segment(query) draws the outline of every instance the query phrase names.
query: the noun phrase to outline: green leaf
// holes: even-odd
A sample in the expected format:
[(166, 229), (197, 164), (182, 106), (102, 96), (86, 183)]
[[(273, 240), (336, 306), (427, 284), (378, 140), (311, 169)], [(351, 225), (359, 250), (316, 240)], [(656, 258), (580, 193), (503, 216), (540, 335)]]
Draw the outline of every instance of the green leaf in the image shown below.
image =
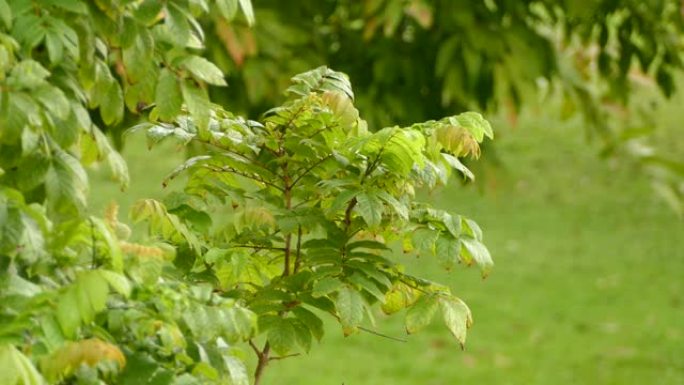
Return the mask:
[(466, 341), (467, 328), (470, 328), (473, 322), (471, 312), (467, 305), (461, 300), (455, 297), (442, 297), (439, 301), (440, 308), (446, 325), (451, 333), (457, 340), (463, 349)]
[(350, 251), (358, 248), (362, 248), (376, 250), (390, 250), (390, 248), (385, 244), (381, 242), (373, 240), (361, 240), (359, 241), (351, 242), (347, 244), (346, 248)]
[(439, 231), (430, 229), (429, 228), (421, 227), (414, 231), (411, 238), (411, 242), (416, 250), (420, 253), (424, 253), (430, 255), (434, 255), (435, 249), (434, 251), (435, 243), (439, 236)]
[(107, 282), (103, 280), (98, 271), (88, 271), (81, 274), (77, 280), (73, 288), (76, 292), (79, 306), (78, 310), (84, 323), (88, 323), (92, 322), (96, 313), (101, 311), (105, 308), (108, 291), (108, 287)]
[(365, 302), (359, 292), (349, 286), (344, 286), (339, 290), (335, 305), (346, 337), (347, 336), (356, 332), (360, 323), (363, 319)]
[(304, 351), (308, 353), (310, 351), (312, 343), (312, 333), (307, 326), (302, 322), (297, 319), (292, 319), (292, 323), (295, 330), (297, 343), (301, 346)]
[(181, 87), (183, 98), (192, 117), (198, 127), (202, 130), (207, 129), (209, 124), (211, 104), (205, 91), (197, 86), (191, 81), (186, 79), (182, 84)]
[(377, 192), (377, 196), (391, 206), (394, 211), (398, 214), (400, 218), (404, 220), (408, 220), (409, 214), (407, 206), (399, 201), (391, 195), (384, 191)]
[(474, 174), (456, 157), (450, 154), (442, 153), (441, 155), (448, 165), (455, 169), (463, 174), (465, 178), (472, 180), (476, 179), (475, 178)]
[(120, 85), (117, 81), (113, 80), (110, 83), (100, 106), (100, 110), (101, 116), (105, 124), (110, 125), (118, 123), (122, 120), (124, 111), (124, 102), (123, 93)]
[(47, 345), (50, 350), (54, 350), (64, 344), (65, 340), (61, 330), (57, 321), (53, 315), (45, 315), (40, 321), (40, 327)]
[(293, 315), (308, 327), (312, 335), (319, 341), (321, 340), (324, 334), (324, 330), (323, 321), (314, 313), (300, 306), (293, 309), (292, 310)]
[(244, 14), (247, 21), (250, 26), (254, 24), (255, 23), (255, 19), (254, 12), (252, 5), (251, 0), (239, 0), (239, 3), (243, 13)]
[(60, 325), (62, 331), (65, 337), (73, 339), (75, 337), (75, 333), (80, 324), (81, 316), (78, 310), (79, 308), (79, 304), (77, 296), (77, 292), (69, 288), (60, 298), (57, 306), (56, 317)]
[(282, 356), (286, 355), (290, 351), (292, 350), (296, 341), (296, 332), (291, 320), (280, 318), (268, 331), (267, 337), (271, 347), (275, 352)]
[(238, 0), (217, 0), (216, 3), (222, 16), (228, 21), (231, 21), (235, 16), (238, 10)]
[(16, 364), (15, 354), (19, 352), (13, 346), (8, 344), (0, 345), (0, 367), (4, 369), (0, 371), (0, 384), (14, 385), (18, 384), (20, 378), (20, 374)]
[(458, 262), (458, 258), (460, 253), (461, 247), (459, 240), (448, 235), (441, 234), (436, 242), (436, 254), (441, 264), (445, 269), (449, 270), (453, 268)]
[(45, 84), (45, 80), (51, 73), (43, 67), (40, 63), (34, 60), (28, 59), (20, 62), (13, 67), (8, 82), (9, 83), (18, 88), (32, 89), (44, 84)]
[(173, 238), (185, 241), (194, 252), (199, 252), (201, 247), (197, 234), (190, 230), (176, 215), (168, 213), (165, 206), (161, 203), (153, 199), (144, 199), (136, 202), (131, 209), (131, 219), (135, 222), (139, 222), (143, 220), (149, 220), (151, 231), (159, 232), (164, 237), (168, 239)]
[(87, 198), (88, 180), (85, 171), (77, 160), (71, 155), (59, 149), (55, 149), (50, 167), (46, 175), (45, 185), (48, 202), (48, 206), (52, 211), (63, 214), (78, 213), (84, 212), (86, 206)]
[(12, 11), (6, 0), (0, 0), (0, 19), (8, 30), (11, 29), (12, 25)]
[(69, 116), (71, 110), (71, 106), (68, 99), (62, 90), (56, 87), (50, 86), (45, 86), (37, 89), (33, 92), (33, 96), (54, 116), (63, 120)]
[(118, 272), (123, 271), (123, 255), (114, 231), (100, 218), (92, 216), (88, 219), (93, 227), (93, 228), (104, 241), (106, 247), (104, 250), (108, 259), (109, 265), (113, 269)]
[(190, 27), (187, 19), (183, 12), (178, 8), (179, 6), (174, 3), (167, 4), (166, 11), (165, 24), (168, 29), (168, 37), (177, 45), (184, 47), (188, 44), (191, 36)]
[(159, 15), (162, 10), (164, 3), (157, 0), (144, 0), (135, 8), (134, 12), (134, 16), (137, 20), (146, 25), (150, 25), (156, 22), (156, 19)]
[(227, 85), (222, 72), (216, 65), (204, 58), (196, 55), (192, 55), (181, 61), (181, 66), (188, 70), (196, 78), (210, 84), (215, 85), (223, 86)]
[(160, 118), (165, 121), (171, 121), (180, 113), (183, 101), (183, 98), (177, 77), (168, 69), (163, 69), (160, 73), (156, 89), (156, 96), (155, 98)]
[(470, 264), (473, 259), (480, 268), (483, 279), (488, 276), (494, 264), (488, 249), (480, 242), (475, 239), (466, 236), (460, 238), (462, 246), (461, 251), (461, 256), (466, 264)]
[(493, 132), (492, 128), (490, 124), (480, 113), (469, 111), (455, 116), (455, 118), (461, 126), (465, 128), (475, 137), (478, 142), (482, 141), (485, 135), (491, 139), (493, 139)]
[(64, 48), (61, 37), (53, 30), (47, 33), (45, 37), (45, 44), (47, 48), (48, 54), (50, 61), (53, 65), (61, 62), (63, 58)]
[(23, 233), (20, 241), (21, 245), (20, 254), (21, 258), (28, 262), (33, 263), (37, 262), (38, 260), (46, 255), (45, 245), (46, 245), (44, 234), (34, 219), (22, 212), (21, 218), (21, 222), (23, 226)]
[(407, 312), (405, 323), (407, 333), (412, 334), (421, 330), (431, 322), (439, 305), (437, 296), (433, 294), (427, 294), (420, 297)]
[(92, 139), (94, 137), (98, 159), (104, 158), (108, 165), (114, 179), (119, 182), (122, 190), (125, 190), (128, 186), (130, 178), (129, 176), (127, 164), (120, 154), (112, 147), (109, 140), (96, 125), (91, 128)]
[(481, 229), (478, 224), (474, 221), (466, 218), (462, 218), (462, 227), (465, 233), (471, 236), (477, 240), (477, 241), (482, 242), (483, 238), (483, 233)]
[(229, 383), (232, 385), (249, 385), (249, 377), (244, 363), (239, 359), (235, 357), (227, 355), (224, 355), (223, 358), (225, 366), (229, 373), (231, 382)]
[(312, 294), (315, 297), (319, 297), (324, 296), (339, 289), (342, 285), (342, 283), (339, 279), (332, 277), (326, 277), (322, 279), (314, 282)]
[(127, 278), (122, 274), (117, 273), (112, 271), (104, 270), (99, 270), (99, 273), (102, 277), (111, 287), (115, 291), (125, 297), (129, 297), (131, 294), (131, 285)]
[(349, 282), (356, 285), (370, 294), (374, 297), (380, 302), (384, 302), (385, 298), (385, 294), (379, 290), (378, 286), (371, 280), (366, 277), (360, 273), (356, 272), (348, 278)]
[(356, 196), (357, 202), (356, 208), (369, 227), (373, 228), (379, 226), (382, 220), (382, 216), (384, 211), (384, 206), (382, 202), (375, 194), (362, 192)]
[(22, 353), (13, 346), (8, 344), (4, 345), (0, 345), (0, 369), (0, 384), (7, 385), (43, 385), (47, 383), (36, 369), (31, 361)]

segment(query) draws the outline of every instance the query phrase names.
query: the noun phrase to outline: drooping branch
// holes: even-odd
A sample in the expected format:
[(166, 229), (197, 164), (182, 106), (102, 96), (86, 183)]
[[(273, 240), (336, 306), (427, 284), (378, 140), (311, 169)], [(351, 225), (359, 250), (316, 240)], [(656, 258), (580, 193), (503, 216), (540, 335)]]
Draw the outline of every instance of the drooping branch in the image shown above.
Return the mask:
[(236, 169), (230, 166), (217, 167), (209, 165), (204, 165), (202, 166), (215, 172), (229, 172), (264, 184), (272, 187), (283, 192), (284, 188), (262, 178), (256, 175), (250, 174)]

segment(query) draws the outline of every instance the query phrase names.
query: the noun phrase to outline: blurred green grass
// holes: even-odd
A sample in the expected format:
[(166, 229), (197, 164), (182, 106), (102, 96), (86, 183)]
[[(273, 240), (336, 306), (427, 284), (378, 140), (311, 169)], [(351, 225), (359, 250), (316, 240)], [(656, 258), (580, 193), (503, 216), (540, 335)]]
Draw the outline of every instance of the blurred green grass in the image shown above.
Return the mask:
[[(387, 318), (378, 313), (378, 332), (408, 339), (403, 343), (365, 333), (344, 338), (339, 327), (329, 322), (324, 343), (314, 346), (309, 355), (270, 363), (264, 379), (264, 384), (332, 384), (336, 385), (405, 384), (437, 385), (459, 383), (535, 385), (540, 384), (640, 384), (684, 385), (684, 225), (652, 192), (647, 177), (628, 164), (598, 158), (598, 147), (587, 142), (579, 119), (562, 122), (541, 107), (523, 113), (515, 129), (498, 120), (495, 153), (502, 166), (484, 162), (477, 168), (484, 180), (479, 188), (454, 185), (428, 196), (440, 206), (476, 219), (485, 232), (485, 240), (497, 263), (489, 279), (482, 281), (475, 269), (459, 269), (448, 273), (440, 270), (435, 261), (396, 256), (414, 272), (449, 284), (454, 292), (469, 304), (476, 320), (464, 352), (438, 321), (421, 334), (405, 337), (402, 315)], [(170, 144), (148, 153), (142, 137), (130, 138), (124, 153), (131, 169), (131, 190), (121, 194), (102, 169), (92, 173), (93, 207), (102, 208), (113, 198), (125, 209), (137, 198), (162, 196), (161, 177), (181, 161), (184, 152)], [(676, 104), (681, 98), (662, 107), (661, 123), (668, 131), (679, 130)], [(669, 135), (668, 147), (684, 149), (681, 135)]]

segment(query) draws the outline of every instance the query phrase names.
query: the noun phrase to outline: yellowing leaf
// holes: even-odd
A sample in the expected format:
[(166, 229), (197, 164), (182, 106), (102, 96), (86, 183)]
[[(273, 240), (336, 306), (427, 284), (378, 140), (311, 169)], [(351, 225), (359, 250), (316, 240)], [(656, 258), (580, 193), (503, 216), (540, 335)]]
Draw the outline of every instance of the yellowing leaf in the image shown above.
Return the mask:
[(407, 333), (412, 334), (418, 332), (430, 323), (439, 305), (436, 294), (425, 294), (419, 298), (407, 312), (405, 323)]
[(104, 361), (111, 361), (117, 364), (119, 369), (123, 369), (126, 364), (125, 356), (117, 346), (96, 338), (92, 338), (68, 343), (45, 358), (41, 362), (41, 370), (51, 382), (68, 377), (77, 369), (82, 365), (94, 366)]
[(470, 310), (464, 302), (458, 298), (454, 297), (447, 298), (443, 297), (439, 302), (440, 307), (444, 319), (444, 323), (463, 348), (465, 344), (466, 340), (467, 329), (470, 328), (473, 322)]

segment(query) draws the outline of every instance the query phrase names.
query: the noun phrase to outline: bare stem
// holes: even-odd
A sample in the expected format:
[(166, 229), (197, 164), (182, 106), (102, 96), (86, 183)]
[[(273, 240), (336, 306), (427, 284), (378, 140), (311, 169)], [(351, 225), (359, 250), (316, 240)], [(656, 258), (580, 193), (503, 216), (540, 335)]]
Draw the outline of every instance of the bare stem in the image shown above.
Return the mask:
[(349, 203), (345, 211), (344, 222), (345, 228), (345, 232), (348, 232), (349, 229), (351, 224), (351, 216), (353, 208), (355, 207), (357, 203), (357, 199), (354, 197)]
[(259, 385), (265, 368), (269, 362), (270, 346), (268, 342), (265, 343), (263, 350), (256, 349), (258, 360), (257, 366), (255, 370), (254, 376), (255, 378), (254, 385)]
[(296, 248), (296, 252), (294, 268), (294, 273), (297, 273), (299, 269), (301, 262), (301, 247), (302, 235), (302, 231), (301, 224), (298, 228), (297, 241)]

